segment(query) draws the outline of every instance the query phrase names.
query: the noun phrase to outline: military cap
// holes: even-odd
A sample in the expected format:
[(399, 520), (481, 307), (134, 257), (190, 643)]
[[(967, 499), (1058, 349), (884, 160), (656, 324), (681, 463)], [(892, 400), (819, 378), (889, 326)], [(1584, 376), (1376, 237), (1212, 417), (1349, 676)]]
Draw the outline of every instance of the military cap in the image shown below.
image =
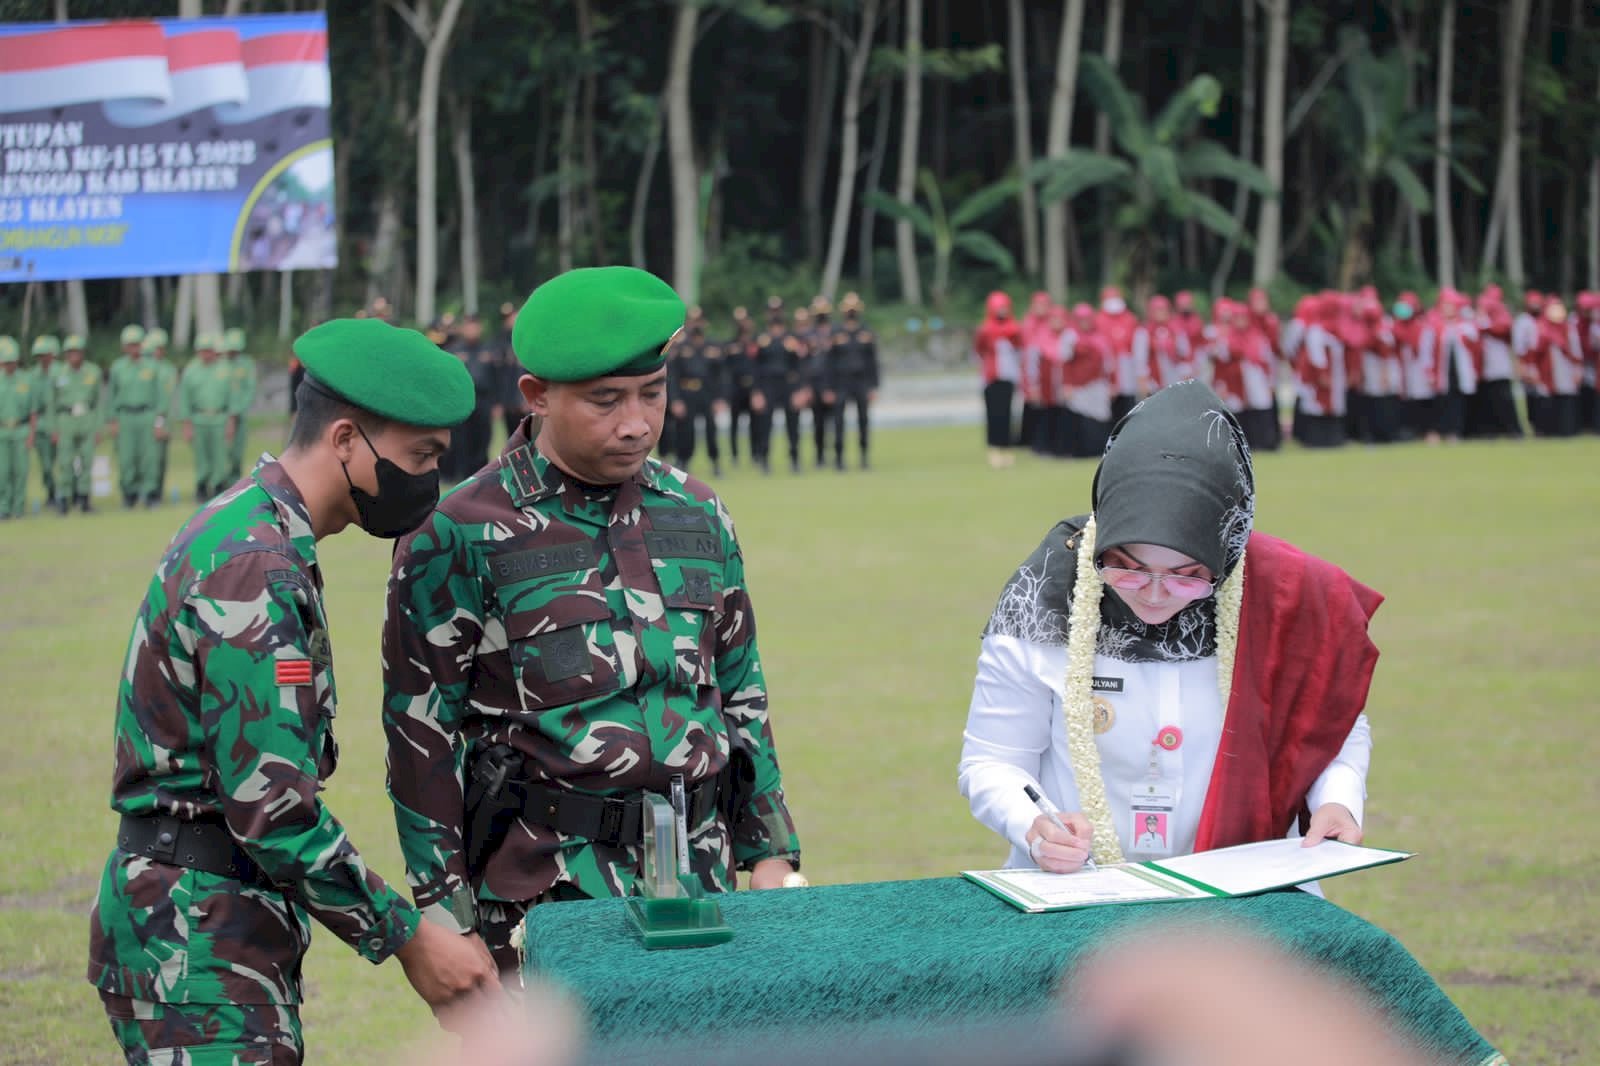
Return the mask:
[(6, 335), (0, 335), (0, 363), (13, 363), (20, 360), (20, 349), (15, 339)]
[(238, 327), (233, 327), (226, 330), (223, 335), (223, 350), (231, 352), (239, 352), (243, 351), (245, 344), (244, 331)]
[(212, 333), (200, 333), (195, 337), (194, 347), (194, 351), (209, 350), (215, 351), (220, 349), (220, 343), (216, 334)]
[(393, 326), (380, 319), (333, 318), (309, 330), (294, 341), (293, 350), (316, 387), (364, 410), (395, 421), (422, 427), (451, 427), (464, 421), (473, 410), (475, 397), (471, 376), (463, 363), (414, 330)]
[(169, 340), (167, 332), (159, 326), (146, 332), (142, 346), (143, 351), (148, 353), (158, 349), (164, 349), (168, 346)]
[(577, 269), (555, 277), (533, 291), (518, 314), (512, 333), (513, 349), (527, 372), (549, 381), (580, 381), (610, 375), (634, 376), (652, 373), (664, 365), (667, 345), (685, 323), (685, 304), (668, 284), (648, 272), (630, 267), (615, 266)]
[(774, 294), (768, 297), (766, 305), (769, 312), (778, 312), (784, 310), (784, 300), (780, 295)]
[(123, 327), (120, 336), (120, 344), (124, 346), (132, 344), (141, 344), (145, 338), (145, 330), (140, 324), (130, 324)]
[(61, 344), (61, 352), (74, 351), (81, 351), (85, 350), (85, 340), (83, 336), (75, 333), (66, 335)]
[(60, 344), (56, 336), (47, 334), (36, 337), (32, 343), (31, 354), (35, 356), (54, 356), (60, 353)]
[(517, 309), (514, 303), (508, 301), (502, 303), (499, 308), (499, 313), (502, 318), (510, 316), (516, 313)]
[(863, 302), (857, 293), (853, 292), (848, 292), (840, 301), (839, 308), (841, 312), (847, 313), (853, 310), (858, 311), (862, 310), (863, 306)]
[(821, 315), (831, 314), (832, 309), (831, 301), (821, 295), (817, 295), (813, 300), (811, 306), (812, 314)]

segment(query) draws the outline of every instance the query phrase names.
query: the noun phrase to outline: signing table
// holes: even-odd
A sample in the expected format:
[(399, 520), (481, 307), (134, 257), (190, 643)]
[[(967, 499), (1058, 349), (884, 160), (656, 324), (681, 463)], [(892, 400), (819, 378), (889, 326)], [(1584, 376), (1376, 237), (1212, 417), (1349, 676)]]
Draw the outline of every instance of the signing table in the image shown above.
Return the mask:
[(1295, 955), (1365, 990), (1395, 1026), (1446, 1063), (1476, 1066), (1503, 1061), (1402, 945), (1386, 932), (1321, 898), (1293, 890), (1240, 898), (1025, 914), (960, 877), (731, 894), (720, 898), (733, 940), (710, 948), (646, 951), (625, 917), (625, 901), (614, 899), (547, 904), (530, 910), (524, 926), (524, 975), (569, 988), (585, 1004), (594, 1045), (674, 1037), (745, 1044), (757, 1034), (803, 1031), (819, 1037), (889, 1023), (909, 1033), (927, 1032), (960, 1021), (1046, 1014), (1053, 1006), (1061, 977), (1085, 951), (1102, 947), (1134, 925), (1154, 920), (1188, 919), (1216, 929), (1223, 922), (1271, 939)]

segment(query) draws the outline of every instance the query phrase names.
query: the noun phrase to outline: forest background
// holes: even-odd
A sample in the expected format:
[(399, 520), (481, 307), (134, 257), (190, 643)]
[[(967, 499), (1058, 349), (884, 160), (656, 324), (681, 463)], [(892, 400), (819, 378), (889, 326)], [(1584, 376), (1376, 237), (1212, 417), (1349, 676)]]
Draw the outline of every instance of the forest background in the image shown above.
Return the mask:
[(656, 271), (715, 317), (778, 292), (791, 302), (859, 290), (893, 341), (906, 323), (971, 320), (988, 288), (1047, 289), (1057, 300), (1087, 298), (1103, 283), (1122, 283), (1134, 297), (1186, 287), (1206, 296), (1267, 284), (1280, 307), (1308, 288), (1375, 283), (1385, 294), (1501, 282), (1511, 289), (1600, 287), (1600, 18), (1584, 0), (1187, 1), (953, 0), (354, 0), (330, 5), (260, 0), (0, 0), (3, 21), (242, 14), (325, 8), (329, 14), (340, 265), (335, 271), (49, 283), (0, 287), (0, 331), (95, 330), (104, 349), (125, 320), (168, 325), (180, 350), (195, 331), (242, 323), (264, 355), (315, 321), (385, 296), (407, 322), (519, 300), (544, 278), (575, 266), (629, 262)]

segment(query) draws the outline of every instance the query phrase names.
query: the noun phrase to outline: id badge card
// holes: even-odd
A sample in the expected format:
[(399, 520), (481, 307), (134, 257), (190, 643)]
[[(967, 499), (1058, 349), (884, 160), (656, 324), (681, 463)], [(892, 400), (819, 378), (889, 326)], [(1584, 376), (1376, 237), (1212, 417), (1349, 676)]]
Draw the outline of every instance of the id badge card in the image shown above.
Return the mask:
[(1140, 860), (1170, 856), (1172, 852), (1173, 817), (1178, 802), (1179, 782), (1174, 778), (1163, 775), (1143, 778), (1132, 787), (1129, 806), (1131, 823), (1128, 839), (1132, 841), (1131, 853)]

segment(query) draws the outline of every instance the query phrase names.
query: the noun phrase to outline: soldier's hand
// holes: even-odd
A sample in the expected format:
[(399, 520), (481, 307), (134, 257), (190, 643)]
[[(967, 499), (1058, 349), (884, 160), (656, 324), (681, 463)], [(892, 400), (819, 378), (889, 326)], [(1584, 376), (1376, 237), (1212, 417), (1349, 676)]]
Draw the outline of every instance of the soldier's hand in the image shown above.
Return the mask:
[(832, 405), (836, 403), (836, 394), (831, 390), (824, 390), (822, 394), (823, 405)]
[(118, 434), (120, 429), (118, 420), (113, 419), (107, 423), (105, 429), (106, 433), (113, 437)]
[(878, 393), (876, 389), (872, 389), (867, 391), (867, 399), (869, 404), (876, 404)]
[(237, 418), (230, 418), (225, 429), (225, 438), (228, 443), (232, 444), (237, 432)]
[(396, 954), (412, 987), (437, 1015), (446, 1008), (457, 1007), (480, 994), (499, 990), (497, 969), (487, 947), (477, 934), (460, 935), (424, 919), (419, 924), (415, 935)]
[(183, 428), (183, 438), (185, 443), (193, 443), (194, 431), (192, 422), (185, 422)]
[(712, 409), (715, 414), (726, 414), (729, 409), (729, 405), (724, 401), (718, 400), (713, 402)]
[(759, 413), (766, 411), (767, 403), (764, 394), (759, 393), (755, 393), (751, 395), (750, 404), (751, 410)]
[(687, 416), (687, 405), (682, 401), (673, 401), (670, 406), (673, 417), (681, 419)]
[(756, 862), (751, 871), (749, 887), (753, 890), (772, 889), (782, 888), (784, 880), (788, 875), (794, 872), (794, 868), (788, 861), (781, 859), (767, 859)]
[(52, 445), (59, 445), (60, 441), (60, 436), (59, 432), (51, 432), (49, 435), (50, 441)]

